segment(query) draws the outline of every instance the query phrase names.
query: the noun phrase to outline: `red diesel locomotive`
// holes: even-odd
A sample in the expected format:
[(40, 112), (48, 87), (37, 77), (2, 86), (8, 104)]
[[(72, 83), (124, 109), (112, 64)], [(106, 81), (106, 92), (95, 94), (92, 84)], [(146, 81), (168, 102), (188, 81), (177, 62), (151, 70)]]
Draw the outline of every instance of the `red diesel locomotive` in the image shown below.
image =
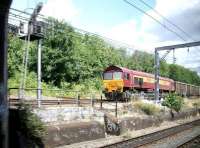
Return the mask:
[[(155, 88), (155, 82), (154, 75), (152, 74), (147, 73), (128, 69), (126, 68), (115, 66), (110, 66), (105, 69), (103, 75), (104, 93), (106, 97), (106, 98), (111, 99), (112, 97), (112, 92), (118, 92), (117, 94), (121, 96), (124, 100), (124, 98), (129, 99), (134, 92), (135, 91), (152, 92)], [(183, 83), (178, 83), (171, 79), (162, 77), (159, 77), (159, 83), (160, 91), (161, 93), (172, 92), (176, 91), (176, 88), (180, 88), (176, 85), (179, 85)], [(197, 86), (197, 95), (199, 95), (200, 93), (200, 87)], [(183, 95), (184, 91), (180, 92), (177, 92)], [(186, 84), (190, 87), (192, 87), (192, 85)]]

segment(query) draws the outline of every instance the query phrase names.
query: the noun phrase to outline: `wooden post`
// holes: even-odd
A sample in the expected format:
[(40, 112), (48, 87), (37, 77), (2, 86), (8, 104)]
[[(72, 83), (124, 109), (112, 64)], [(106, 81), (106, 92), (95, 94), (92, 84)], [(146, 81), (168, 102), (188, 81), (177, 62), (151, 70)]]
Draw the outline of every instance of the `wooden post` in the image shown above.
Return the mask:
[(103, 104), (102, 100), (103, 102), (102, 98), (102, 94), (101, 94), (100, 107), (102, 111), (102, 102)]
[(80, 104), (80, 94), (78, 92), (77, 99), (77, 105), (79, 108)]

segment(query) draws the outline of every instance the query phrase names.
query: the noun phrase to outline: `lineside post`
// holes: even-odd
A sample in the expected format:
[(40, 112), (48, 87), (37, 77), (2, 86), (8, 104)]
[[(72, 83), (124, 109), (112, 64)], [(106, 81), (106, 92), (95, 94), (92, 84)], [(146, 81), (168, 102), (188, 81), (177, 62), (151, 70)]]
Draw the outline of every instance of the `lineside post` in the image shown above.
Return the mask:
[(118, 103), (117, 96), (116, 97), (115, 93), (112, 92), (112, 95), (115, 99), (115, 116), (117, 119), (117, 106), (118, 108), (117, 103)]
[(95, 97), (94, 99), (94, 94), (92, 94), (91, 97), (91, 107), (94, 107), (94, 101)]
[(37, 65), (38, 69), (37, 68), (38, 75), (38, 79), (37, 86), (38, 84), (37, 93), (37, 97), (38, 107), (41, 107), (41, 96), (42, 98), (41, 93), (41, 51), (42, 43), (42, 39), (39, 39), (38, 42), (38, 67)]
[(78, 92), (77, 99), (77, 105), (79, 108), (80, 104), (80, 94)]
[(160, 65), (159, 62), (160, 64), (159, 59), (159, 55), (158, 50), (155, 49), (155, 87), (154, 92), (156, 101), (160, 100), (159, 99), (159, 69)]
[(103, 99), (102, 101), (102, 95), (101, 93), (100, 105), (101, 110), (102, 109), (102, 105), (103, 101), (102, 103)]

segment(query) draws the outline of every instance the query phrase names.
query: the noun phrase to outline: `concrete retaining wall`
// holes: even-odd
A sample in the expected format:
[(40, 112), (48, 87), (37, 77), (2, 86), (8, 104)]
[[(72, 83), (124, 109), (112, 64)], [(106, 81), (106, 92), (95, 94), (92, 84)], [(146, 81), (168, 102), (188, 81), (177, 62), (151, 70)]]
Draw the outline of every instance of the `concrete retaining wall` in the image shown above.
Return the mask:
[(53, 126), (49, 126), (48, 129), (48, 134), (46, 138), (45, 145), (45, 147), (50, 148), (52, 148), (56, 146), (66, 145), (78, 142), (93, 140), (106, 137), (105, 136), (105, 134), (104, 125), (102, 125), (97, 122), (84, 122), (80, 123), (72, 123), (63, 125)]
[(125, 118), (120, 121), (119, 124), (121, 132), (122, 133), (123, 133), (129, 130), (138, 130), (153, 126), (159, 126), (161, 124), (162, 120), (158, 119), (160, 118), (154, 117), (139, 118), (135, 117), (128, 117), (130, 118)]
[(104, 122), (104, 113), (97, 111), (90, 107), (56, 107), (54, 108), (40, 108), (34, 109), (34, 113), (38, 115), (41, 119), (43, 122), (48, 123), (56, 122), (59, 123), (63, 122), (65, 123), (69, 123), (73, 121), (82, 121), (84, 120), (91, 121), (89, 120), (98, 121), (102, 123)]
[(192, 109), (177, 113), (174, 113), (174, 118), (172, 118), (172, 116), (170, 114), (160, 115), (156, 117), (149, 116), (141, 118), (137, 117), (134, 117), (124, 118), (120, 121), (118, 121), (118, 122), (120, 129), (121, 134), (129, 130), (138, 130), (154, 126), (158, 126), (164, 121), (169, 121), (181, 119), (188, 118), (192, 116), (197, 116), (200, 110), (199, 110)]

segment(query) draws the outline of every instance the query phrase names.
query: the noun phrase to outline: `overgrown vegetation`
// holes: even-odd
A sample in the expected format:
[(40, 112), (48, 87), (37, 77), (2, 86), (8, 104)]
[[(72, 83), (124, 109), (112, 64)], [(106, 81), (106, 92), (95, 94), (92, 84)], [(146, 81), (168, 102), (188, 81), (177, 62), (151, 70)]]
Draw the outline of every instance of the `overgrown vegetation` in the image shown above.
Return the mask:
[(193, 105), (193, 107), (197, 108), (195, 109), (200, 108), (200, 102), (195, 102), (191, 105)]
[(159, 113), (160, 109), (153, 104), (145, 103), (141, 102), (137, 102), (133, 104), (135, 105), (134, 106), (135, 108), (140, 110), (144, 112), (145, 114), (150, 115), (154, 115), (158, 113)]
[[(101, 73), (108, 65), (114, 65), (123, 66), (132, 69), (153, 73), (154, 57), (153, 55), (145, 52), (135, 51), (132, 55), (128, 55), (125, 49), (114, 47), (102, 39), (96, 36), (87, 34), (82, 34), (78, 32), (71, 26), (65, 22), (61, 22), (53, 19), (49, 19), (49, 24), (53, 24), (48, 29), (43, 41), (42, 56), (42, 75), (43, 87), (50, 88), (74, 89), (89, 90), (101, 90)], [(19, 87), (20, 73), (22, 70), (23, 52), (23, 46), (24, 42), (17, 37), (9, 34), (8, 64), (9, 72), (9, 87)], [(160, 71), (161, 75), (167, 77), (183, 82), (200, 85), (200, 78), (197, 73), (178, 65), (170, 65), (162, 61), (161, 64)], [(29, 49), (28, 78), (26, 87), (36, 87), (35, 74), (37, 71), (37, 52), (36, 43), (32, 42)]]
[(174, 93), (169, 93), (168, 95), (162, 103), (162, 105), (167, 107), (170, 108), (170, 109), (175, 111), (178, 112), (180, 111), (184, 103), (183, 98)]
[(170, 111), (172, 118), (174, 118), (174, 114), (173, 111), (179, 112), (183, 106), (184, 102), (183, 98), (174, 93), (169, 93), (168, 95), (162, 103), (162, 105), (167, 107), (171, 110)]
[(18, 127), (22, 135), (26, 138), (28, 142), (27, 144), (31, 147), (34, 145), (36, 146), (43, 147), (43, 141), (44, 137), (46, 134), (46, 129), (43, 123), (37, 115), (32, 112), (31, 107), (27, 104), (21, 103), (19, 106), (19, 123), (19, 127)]

